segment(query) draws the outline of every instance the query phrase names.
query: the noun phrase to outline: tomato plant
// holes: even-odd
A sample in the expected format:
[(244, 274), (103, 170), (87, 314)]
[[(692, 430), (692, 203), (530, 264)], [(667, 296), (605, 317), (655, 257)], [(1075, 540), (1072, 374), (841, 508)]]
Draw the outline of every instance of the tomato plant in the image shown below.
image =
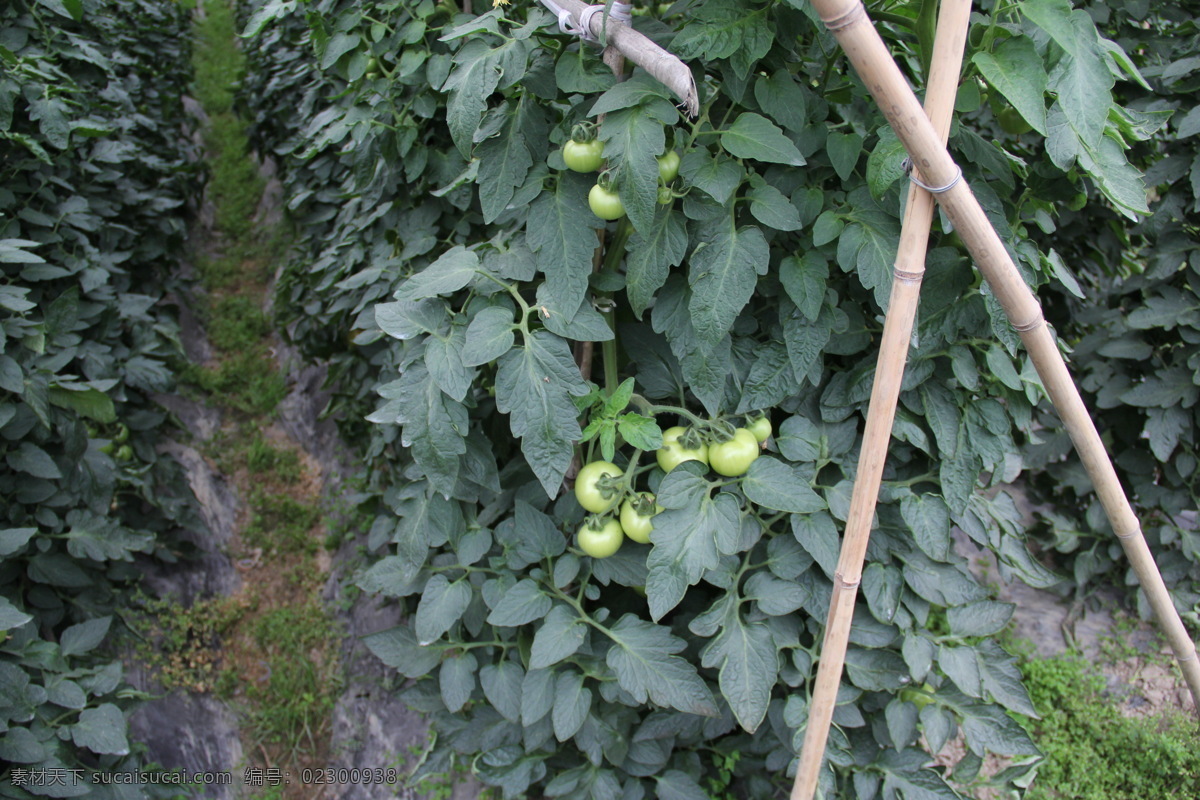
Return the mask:
[(613, 555), (620, 549), (625, 537), (621, 524), (615, 518), (593, 518), (581, 526), (577, 534), (577, 540), (580, 548), (589, 556), (600, 559), (607, 558)]
[[(263, 67), (248, 77), (262, 150), (281, 153), (286, 193), (303, 238), (281, 283), (279, 306), (301, 347), (344, 381), (333, 403), (370, 476), (371, 563), (358, 584), (438, 623), (418, 636), (411, 621), (367, 639), (374, 653), (415, 682), (404, 694), (432, 711), (437, 758), (469, 760), (478, 779), (509, 796), (699, 796), (712, 779), (743, 797), (775, 797), (803, 726), (892, 276), (906, 182), (896, 139), (821, 27), (794, 4), (723, 0), (655, 8), (652, 25), (700, 79), (700, 115), (684, 119), (669, 92), (639, 69), (617, 80), (592, 47), (563, 34), (539, 8), (516, 5), (469, 15), (446, 3), (315, 0), (315, 14), (257, 1), (248, 44)], [(993, 751), (1020, 758), (1034, 748), (1009, 713), (1029, 710), (1014, 663), (988, 638), (1005, 612), (967, 572), (952, 548), (951, 525), (997, 553), (1004, 569), (1040, 585), (1056, 581), (1030, 556), (1003, 481), (1022, 477), (1019, 442), (1030, 440), (1039, 396), (1010, 327), (946, 230), (934, 230), (918, 324), (845, 677), (846, 694), (821, 781), (825, 797), (868, 798), (920, 789), (942, 799), (954, 794), (919, 748), (939, 749), (953, 729), (963, 731), (967, 768)], [(1031, 285), (1042, 290), (1068, 273), (1030, 235), (1066, 221), (1054, 199), (1089, 193), (1117, 214), (1143, 200), (1115, 142), (1143, 137), (1154, 119), (1116, 105), (1102, 89), (1085, 103), (1071, 81), (1112, 87), (1116, 51), (1097, 37), (1073, 37), (1071, 59), (1050, 30), (1077, 30), (1066, 6), (1029, 3), (977, 14), (953, 149)], [(560, 499), (565, 474), (593, 456), (624, 465), (630, 492), (653, 491), (659, 506), (650, 546), (626, 547), (583, 568), (567, 544), (581, 524), (578, 504)], [(688, 426), (693, 451), (757, 410), (768, 410), (775, 429), (735, 481), (717, 480), (704, 461), (658, 463), (681, 448), (657, 426)], [(557, 134), (584, 121), (594, 125), (621, 220), (609, 227), (589, 211), (590, 176), (555, 169)], [(916, 86), (925, 86), (929, 37), (902, 3), (881, 29)], [(1054, 129), (1054, 148), (1039, 134), (1001, 142), (987, 95), (1015, 94), (1036, 130)], [(918, 714), (887, 712), (898, 693), (931, 677), (937, 699)], [(402, 54), (375, 87), (350, 78), (371, 54)], [(655, 153), (679, 152), (678, 173), (667, 188)], [(735, 751), (728, 777), (709, 765)], [(647, 726), (662, 724), (673, 734), (646, 740)], [(362, 330), (351, 346), (329, 331)], [(294, 119), (298, 96), (314, 118)]]
[(209, 538), (181, 468), (155, 443), (173, 427), (155, 399), (172, 391), (173, 365), (182, 361), (179, 326), (168, 293), (179, 296), (177, 268), (190, 218), (187, 201), (198, 196), (194, 117), (186, 116), (182, 97), (190, 85), (189, 14), (181, 4), (140, 0), (69, 2), (0, 2), (0, 187), (0, 497), (0, 697), (0, 793), (31, 796), (40, 792), (101, 796), (110, 791), (97, 777), (139, 773), (148, 766), (143, 747), (131, 739), (127, 718), (144, 695), (128, 684), (108, 634), (134, 586), (156, 555), (179, 551), (181, 529), (197, 541)]
[(710, 443), (708, 450), (709, 464), (716, 473), (729, 477), (736, 477), (745, 474), (754, 460), (759, 456), (759, 442), (753, 433), (745, 428), (739, 428), (734, 431), (733, 437), (727, 441)]

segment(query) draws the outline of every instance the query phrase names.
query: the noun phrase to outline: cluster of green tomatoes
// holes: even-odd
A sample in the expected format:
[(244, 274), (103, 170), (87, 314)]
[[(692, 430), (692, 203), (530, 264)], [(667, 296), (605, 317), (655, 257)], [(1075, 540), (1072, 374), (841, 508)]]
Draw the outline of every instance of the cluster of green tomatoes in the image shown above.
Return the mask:
[[(569, 169), (582, 173), (597, 172), (602, 166), (604, 145), (595, 135), (595, 128), (589, 124), (576, 125), (572, 137), (564, 146), (562, 152), (563, 160)], [(612, 181), (610, 172), (602, 173), (588, 195), (589, 206), (595, 215), (607, 221), (619, 220), (625, 213), (625, 208)], [(673, 150), (669, 150), (657, 159), (660, 182), (658, 201), (665, 206), (675, 197), (669, 186), (678, 175), (681, 157)]]
[[(130, 430), (125, 424), (119, 423), (108, 441), (99, 448), (101, 452), (115, 457), (117, 461), (124, 462), (131, 460), (134, 454), (132, 447), (128, 442), (130, 435)], [(88, 425), (89, 438), (95, 438), (99, 437), (99, 432), (95, 427)]]
[[(653, 526), (652, 518), (663, 510), (652, 493), (631, 491), (622, 468), (610, 462), (600, 460), (586, 463), (575, 478), (574, 494), (581, 506), (592, 514), (577, 531), (578, 546), (588, 555), (597, 558), (605, 558), (616, 553), (626, 537), (638, 543), (648, 543)], [(723, 477), (738, 477), (745, 474), (760, 453), (762, 444), (773, 433), (769, 418), (759, 417), (734, 430), (731, 437), (720, 441), (712, 440), (696, 428), (677, 426), (663, 431), (663, 445), (655, 452), (658, 465), (666, 474), (686, 461), (698, 461)]]

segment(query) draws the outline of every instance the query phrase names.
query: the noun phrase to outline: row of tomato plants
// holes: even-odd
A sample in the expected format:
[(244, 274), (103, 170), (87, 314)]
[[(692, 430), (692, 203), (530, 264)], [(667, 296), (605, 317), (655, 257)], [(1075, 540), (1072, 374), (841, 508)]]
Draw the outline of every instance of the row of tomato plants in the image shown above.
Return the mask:
[[(447, 3), (317, 1), (251, 3), (244, 13), (252, 67), (244, 93), (261, 147), (282, 159), (287, 204), (303, 237), (278, 292), (295, 341), (329, 365), (335, 413), (362, 452), (370, 560), (357, 585), (404, 606), (406, 623), (367, 639), (374, 653), (411, 680), (402, 696), (430, 716), (438, 736), (423, 765), (434, 772), (463, 765), (506, 796), (638, 797), (774, 796), (786, 783), (803, 730), (887, 297), (905, 184), (897, 141), (806, 4), (720, 0), (635, 10), (635, 25), (688, 61), (700, 86), (700, 116), (685, 120), (664, 88), (640, 72), (618, 84), (593, 48), (558, 32), (536, 5), (467, 13)], [(996, 556), (1004, 572), (1043, 587), (1060, 581), (1027, 551), (1017, 506), (1001, 486), (1022, 476), (1021, 446), (1038, 437), (1042, 390), (1003, 315), (949, 230), (938, 228), (933, 249), (822, 784), (827, 797), (957, 797), (990, 752), (1019, 759), (991, 781), (1015, 791), (1029, 777), (1036, 748), (1011, 714), (1035, 715), (1014, 662), (993, 639), (1013, 613), (974, 580), (951, 542), (952, 525)], [(1052, 229), (1060, 196), (1134, 215), (1145, 206), (1121, 149), (1152, 126), (1112, 100), (1111, 87), (1138, 75), (1130, 58), (1063, 2), (984, 8), (974, 20), (952, 148), (1030, 284), (1072, 284), (1051, 244), (1039, 250), (1030, 231)], [(880, 30), (918, 86), (930, 57), (930, 3), (887, 10)], [(1018, 160), (1012, 110), (1055, 145)], [(949, 772), (927, 768), (930, 756), (961, 731), (967, 748)]]
[[(178, 4), (146, 0), (17, 0), (0, 6), (0, 512), (0, 795), (118, 797), (113, 787), (92, 782), (96, 771), (134, 771), (144, 763), (136, 742), (129, 740), (126, 718), (138, 698), (107, 640), (125, 594), (141, 576), (138, 559), (178, 556), (171, 531), (182, 524), (201, 529), (181, 469), (155, 449), (167, 417), (152, 399), (171, 386), (171, 364), (180, 351), (177, 324), (163, 296), (184, 236), (184, 202), (196, 185), (185, 136), (182, 96), (188, 81), (187, 15)], [(166, 796), (168, 790), (149, 787), (146, 796)]]

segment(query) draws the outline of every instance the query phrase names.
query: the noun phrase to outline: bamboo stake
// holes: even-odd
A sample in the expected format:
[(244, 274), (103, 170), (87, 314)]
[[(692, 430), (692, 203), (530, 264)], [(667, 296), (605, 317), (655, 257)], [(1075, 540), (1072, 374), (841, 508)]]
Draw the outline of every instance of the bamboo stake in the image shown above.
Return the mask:
[[(698, 93), (694, 77), (689, 67), (678, 58), (623, 22), (600, 13), (588, 15), (588, 25), (592, 34), (598, 38), (602, 37), (607, 49), (611, 48), (642, 68), (673, 92), (682, 102), (684, 109), (690, 118), (695, 118), (699, 111)], [(569, 12), (576, 26), (590, 5), (582, 0), (553, 0), (554, 4)]]
[(1099, 498), (1175, 656), (1194, 699), (1200, 701), (1200, 662), (1194, 644), (1177, 612), (1098, 433), (1059, 353), (1055, 337), (1045, 324), (1040, 305), (1020, 275), (945, 147), (939, 142), (936, 133), (870, 21), (860, 0), (812, 0), (813, 7), (839, 42), (929, 185), (946, 188), (937, 198), (1022, 339), (1094, 485)]
[[(817, 786), (843, 668), (855, 603), (889, 444), (925, 267), (929, 231), (936, 205), (932, 195), (913, 182), (908, 192), (894, 274), (861, 451), (842, 548), (837, 565), (825, 633), (801, 755), (791, 798), (809, 800)], [(924, 109), (937, 131), (938, 141), (947, 142), (969, 23), (972, 0), (944, 0), (940, 9)]]

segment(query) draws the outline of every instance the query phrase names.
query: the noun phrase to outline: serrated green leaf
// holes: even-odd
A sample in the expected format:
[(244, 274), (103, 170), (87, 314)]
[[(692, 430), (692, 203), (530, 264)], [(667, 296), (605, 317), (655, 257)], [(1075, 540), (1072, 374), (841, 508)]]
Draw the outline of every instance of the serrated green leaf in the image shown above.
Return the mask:
[(740, 528), (740, 512), (733, 496), (723, 492), (711, 497), (706, 482), (682, 465), (671, 472), (660, 485), (657, 501), (667, 509), (655, 517), (651, 540), (653, 546), (647, 559), (648, 571), (646, 589), (652, 618), (659, 619), (678, 604), (689, 586), (697, 583), (706, 571), (717, 567), (721, 552), (731, 554), (737, 551)]
[(680, 173), (689, 183), (709, 195), (720, 205), (726, 204), (745, 178), (745, 169), (735, 161), (723, 156), (712, 156), (707, 150), (695, 149), (684, 154), (681, 160)]
[(720, 135), (720, 141), (723, 148), (734, 157), (795, 166), (801, 166), (807, 163), (792, 141), (786, 137), (776, 125), (760, 115), (750, 112), (743, 112), (726, 131)]
[(465, 341), (462, 350), (462, 362), (467, 366), (478, 366), (498, 359), (510, 350), (515, 341), (513, 313), (508, 309), (500, 307), (490, 307), (480, 311), (473, 316), (467, 328)]
[(778, 672), (778, 656), (769, 628), (763, 623), (748, 623), (739, 615), (737, 604), (730, 603), (719, 632), (701, 652), (702, 664), (705, 668), (718, 669), (718, 685), (740, 726), (749, 733), (754, 733), (765, 718)]
[(106, 636), (112, 621), (112, 616), (105, 616), (71, 626), (64, 630), (59, 640), (60, 650), (64, 657), (78, 655), (89, 652), (99, 646)]
[(415, 301), (455, 292), (463, 288), (474, 279), (480, 268), (480, 261), (476, 253), (461, 246), (456, 246), (445, 253), (423, 270), (405, 280), (395, 295), (395, 299), (403, 301)]
[(948, 558), (951, 548), (950, 514), (942, 498), (931, 496), (907, 495), (901, 500), (901, 509), (903, 517), (913, 534), (917, 544), (930, 558), (942, 562)]
[(552, 601), (533, 580), (523, 579), (506, 592), (487, 617), (488, 624), (503, 627), (515, 627), (528, 624), (547, 615), (552, 608)]
[(108, 702), (97, 707), (84, 709), (80, 714), (77, 722), (70, 728), (72, 740), (77, 745), (98, 754), (127, 755), (130, 750), (126, 734), (127, 727), (124, 716), (116, 705)]
[(800, 386), (795, 376), (791, 360), (785, 346), (777, 342), (768, 342), (757, 354), (743, 385), (743, 392), (737, 408), (737, 414), (753, 410), (774, 407), (786, 398), (799, 392)]
[(751, 174), (751, 188), (747, 195), (751, 214), (766, 227), (778, 231), (798, 231), (802, 226), (798, 210), (780, 190), (766, 182), (756, 174)]
[(826, 140), (826, 147), (828, 155), (836, 173), (844, 181), (848, 180), (852, 174), (862, 151), (863, 137), (856, 133), (830, 133)]
[(947, 610), (948, 619), (952, 633), (957, 636), (991, 636), (1001, 631), (1012, 617), (1015, 606), (1009, 603), (990, 601), (982, 601), (962, 606), (952, 607)]
[(555, 736), (559, 742), (565, 742), (577, 733), (586, 720), (592, 704), (592, 692), (583, 685), (583, 676), (573, 670), (558, 673), (555, 681), (552, 720)]
[(684, 218), (670, 206), (658, 206), (653, 223), (644, 230), (639, 229), (631, 236), (626, 256), (626, 288), (631, 308), (639, 318), (651, 304), (655, 294), (667, 279), (670, 269), (681, 264), (687, 252), (688, 240)]
[(545, 617), (542, 625), (534, 636), (529, 665), (531, 669), (542, 669), (553, 665), (573, 655), (582, 645), (587, 635), (587, 627), (576, 613), (565, 605), (556, 605)]
[(632, 108), (610, 113), (601, 123), (599, 136), (605, 143), (605, 157), (613, 171), (616, 188), (629, 219), (635, 229), (649, 231), (654, 227), (657, 208), (659, 172), (656, 158), (667, 148), (663, 122), (640, 108)]
[(779, 267), (779, 277), (788, 295), (807, 320), (816, 321), (824, 301), (827, 281), (829, 277), (828, 262), (818, 250), (810, 250), (800, 257), (790, 256), (784, 258)]
[(538, 270), (546, 276), (547, 299), (560, 309), (576, 309), (583, 302), (592, 270), (593, 253), (598, 243), (592, 229), (600, 222), (586, 205), (586, 195), (590, 186), (583, 177), (570, 173), (561, 173), (554, 189), (541, 193), (530, 209), (526, 226), (528, 244), (536, 257)]
[(752, 226), (736, 228), (731, 225), (720, 225), (709, 241), (702, 243), (691, 255), (688, 275), (691, 292), (688, 308), (700, 349), (704, 353), (711, 353), (728, 333), (737, 317), (752, 296), (758, 276), (766, 273), (769, 262), (769, 249), (761, 230)]
[(1009, 101), (1035, 131), (1047, 135), (1045, 97), (1048, 85), (1048, 78), (1032, 40), (1027, 37), (1019, 36), (1004, 40), (993, 53), (979, 52), (972, 57), (972, 61), (979, 69), (984, 78)]
[(781, 69), (769, 76), (761, 76), (756, 79), (754, 89), (754, 96), (762, 110), (783, 127), (795, 131), (800, 131), (805, 127), (807, 112), (807, 100), (796, 79), (790, 72)]
[(573, 455), (573, 444), (581, 435), (576, 412), (570, 397), (586, 395), (587, 390), (564, 340), (547, 331), (538, 331), (525, 338), (525, 346), (512, 349), (500, 359), (496, 381), (497, 409), (510, 415), (510, 430), (522, 440), (522, 451), (549, 496), (555, 497)]
[(367, 636), (362, 639), (370, 651), (386, 665), (395, 669), (408, 678), (426, 677), (442, 660), (442, 650), (422, 647), (418, 642), (412, 629), (405, 625)]
[(809, 484), (790, 467), (782, 462), (769, 456), (761, 456), (753, 462), (741, 483), (742, 490), (751, 501), (763, 507), (792, 513), (805, 514), (820, 511), (826, 508), (825, 501), (810, 488)]
[(443, 574), (436, 574), (430, 578), (422, 591), (415, 617), (414, 632), (420, 645), (424, 646), (433, 643), (451, 628), (462, 616), (471, 602), (474, 593), (469, 583), (464, 580), (451, 581)]
[(626, 614), (606, 633), (614, 641), (605, 659), (623, 689), (639, 703), (651, 702), (660, 706), (702, 716), (715, 716), (719, 713), (710, 692), (692, 665), (675, 654), (685, 649), (686, 643), (671, 634), (669, 629)]
[(443, 702), (451, 713), (459, 711), (468, 702), (476, 687), (476, 674), (478, 670), (477, 658), (470, 651), (458, 654), (449, 656), (442, 661), (439, 673), (439, 687)]
[(489, 703), (508, 721), (515, 723), (520, 722), (522, 702), (522, 688), (525, 672), (520, 666), (512, 661), (503, 661), (497, 664), (486, 664), (480, 671), (480, 684)]

